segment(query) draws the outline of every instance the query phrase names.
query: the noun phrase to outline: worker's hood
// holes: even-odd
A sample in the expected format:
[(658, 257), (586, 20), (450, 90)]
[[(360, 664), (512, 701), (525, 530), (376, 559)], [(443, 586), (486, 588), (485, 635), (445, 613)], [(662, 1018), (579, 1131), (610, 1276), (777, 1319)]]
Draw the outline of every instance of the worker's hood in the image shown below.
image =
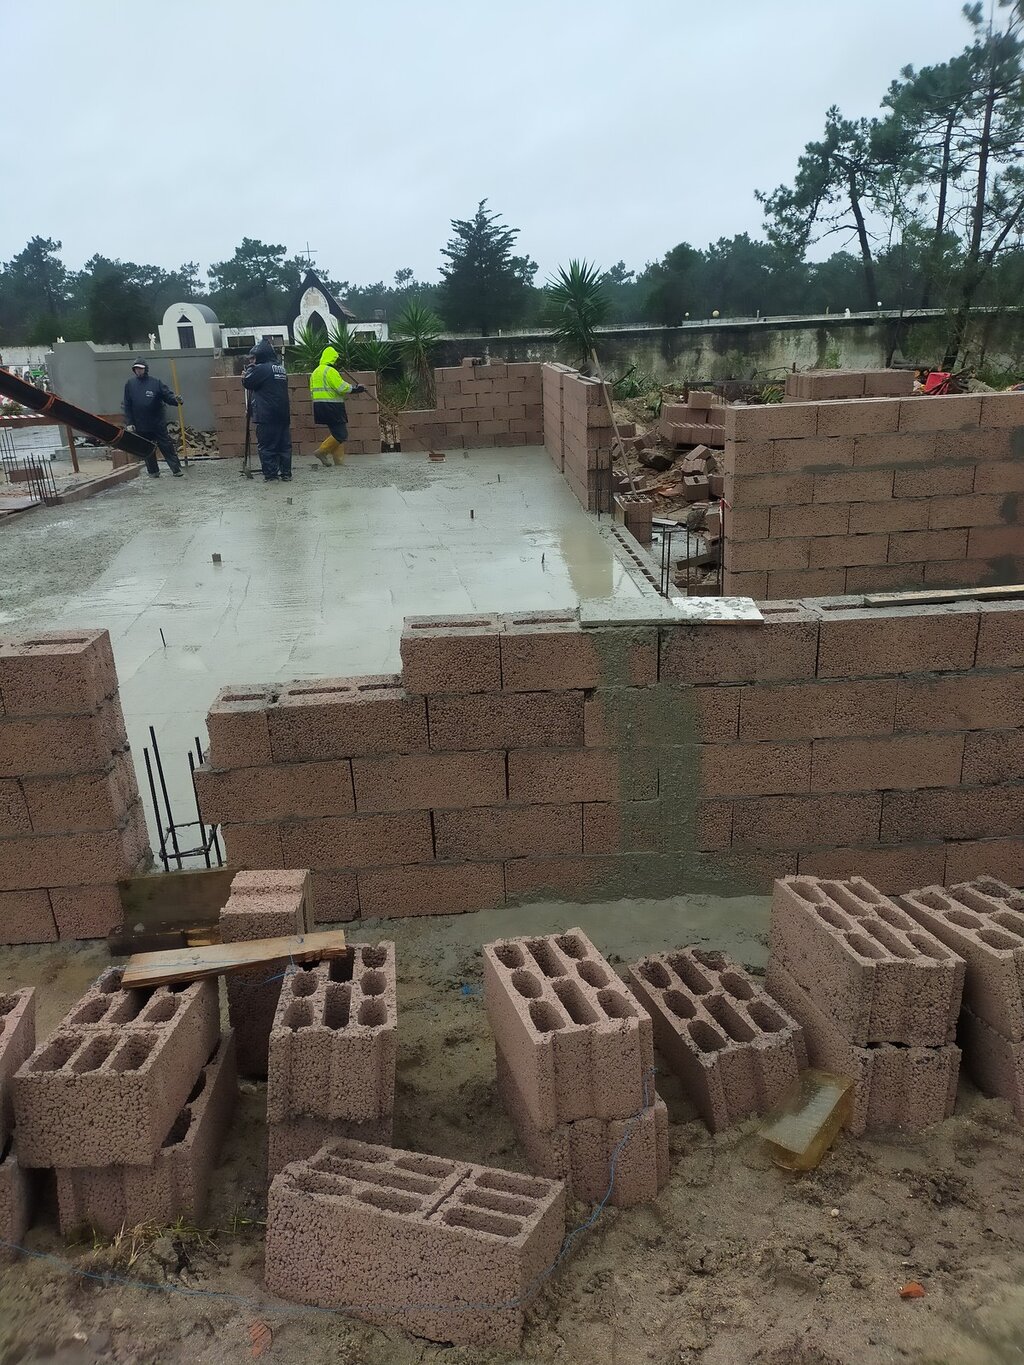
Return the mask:
[(148, 363), (141, 358), (137, 358), (133, 361), (132, 368), (133, 374), (136, 368), (141, 366), (144, 372), (142, 377), (147, 378), (149, 371)]
[(263, 338), (247, 353), (258, 363), (275, 363), (277, 360), (277, 354), (271, 342), (267, 338)]
[(339, 358), (339, 351), (333, 346), (329, 345), (323, 349), (320, 358), (320, 365), (329, 365), (333, 366)]

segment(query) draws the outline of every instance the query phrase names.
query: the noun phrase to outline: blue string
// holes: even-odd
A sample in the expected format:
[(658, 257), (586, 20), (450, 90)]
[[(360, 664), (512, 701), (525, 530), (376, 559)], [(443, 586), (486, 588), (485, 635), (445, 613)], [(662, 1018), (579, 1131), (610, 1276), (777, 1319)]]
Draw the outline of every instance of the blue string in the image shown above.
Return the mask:
[[(643, 1106), (625, 1121), (622, 1136), (612, 1152), (609, 1162), (609, 1183), (604, 1195), (588, 1217), (567, 1233), (553, 1262), (536, 1276), (521, 1295), (498, 1303), (394, 1304), (351, 1304), (333, 1307), (276, 1302), (273, 1309), (283, 1316), (304, 1314), (339, 1315), (376, 1312), (397, 1314), (427, 1312), (441, 1313), (496, 1312), (516, 1309), (529, 1303), (566, 1258), (578, 1238), (593, 1228), (606, 1208), (613, 1194), (619, 1158), (644, 1114), (651, 1108), (649, 1080), (655, 1073), (651, 1067), (643, 1074)], [(0, 1248), (55, 1265), (67, 1273), (90, 1281), (179, 1295), (183, 1297), (233, 1303), (266, 1312), (267, 1304), (249, 1296), (222, 1291), (196, 1289), (180, 1285), (144, 1281), (108, 1272), (91, 1271), (53, 1254), (30, 1249), (0, 1237)]]

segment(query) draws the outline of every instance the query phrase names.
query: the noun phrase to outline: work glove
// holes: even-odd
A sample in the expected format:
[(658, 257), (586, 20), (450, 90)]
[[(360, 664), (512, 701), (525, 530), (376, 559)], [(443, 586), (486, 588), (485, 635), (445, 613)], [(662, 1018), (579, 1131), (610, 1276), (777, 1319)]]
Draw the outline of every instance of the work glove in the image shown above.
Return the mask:
[(357, 384), (353, 386), (351, 391), (353, 395), (360, 394), (366, 392), (365, 385)]
[(180, 394), (176, 394), (175, 397), (176, 404), (179, 406), (183, 405), (183, 398)]
[(135, 433), (136, 429), (134, 425), (130, 424), (126, 426), (125, 430), (130, 433)]

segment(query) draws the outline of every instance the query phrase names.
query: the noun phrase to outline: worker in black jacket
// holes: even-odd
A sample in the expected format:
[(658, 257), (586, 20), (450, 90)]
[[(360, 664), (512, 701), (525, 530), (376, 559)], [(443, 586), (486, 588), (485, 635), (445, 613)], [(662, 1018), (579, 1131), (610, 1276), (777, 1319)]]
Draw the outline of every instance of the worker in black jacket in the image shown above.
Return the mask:
[(265, 482), (292, 481), (292, 448), (287, 374), (271, 342), (264, 337), (249, 353), (247, 366), (243, 373), (242, 382), (249, 394), (250, 414), (255, 426), (259, 455)]
[[(154, 443), (161, 453), (174, 476), (181, 477), (183, 473), (178, 454), (168, 433), (164, 406), (179, 406), (182, 402), (181, 396), (175, 394), (161, 381), (150, 376), (148, 364), (139, 357), (132, 365), (133, 377), (126, 382), (122, 406), (128, 428)], [(145, 457), (148, 473), (153, 477), (159, 477), (159, 465), (155, 450)]]

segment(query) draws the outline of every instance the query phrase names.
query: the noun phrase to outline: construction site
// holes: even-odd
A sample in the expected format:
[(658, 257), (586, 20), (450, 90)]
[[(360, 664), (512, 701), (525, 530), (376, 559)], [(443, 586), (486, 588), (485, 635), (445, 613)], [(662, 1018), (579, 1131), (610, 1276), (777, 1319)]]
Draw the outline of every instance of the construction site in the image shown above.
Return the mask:
[[(434, 371), (434, 408), (387, 413), (373, 372), (355, 373), (347, 464), (322, 467), (303, 374), (290, 379), (296, 480), (272, 490), (238, 474), (247, 453), (243, 384), (230, 372), (209, 379), (215, 435), (180, 483), (133, 478), (72, 509), (44, 503), (0, 529), (0, 1360), (61, 1362), (534, 1360), (789, 1365), (1010, 1362), (1024, 1339), (1020, 1184), (1024, 1067), (1024, 392), (923, 392), (908, 369), (800, 371), (771, 403), (712, 384), (667, 394), (656, 420), (632, 422), (598, 372), (485, 355)], [(0, 387), (115, 451), (141, 440), (115, 421), (29, 395), (3, 370)]]

